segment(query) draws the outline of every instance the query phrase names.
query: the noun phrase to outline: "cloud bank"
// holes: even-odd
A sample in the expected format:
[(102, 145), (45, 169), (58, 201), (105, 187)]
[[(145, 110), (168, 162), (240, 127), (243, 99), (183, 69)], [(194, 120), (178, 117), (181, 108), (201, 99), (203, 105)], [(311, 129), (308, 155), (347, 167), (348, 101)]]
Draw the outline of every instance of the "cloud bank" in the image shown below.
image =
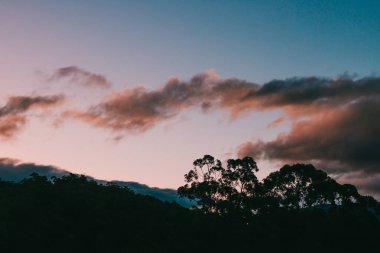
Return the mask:
[[(380, 113), (380, 78), (370, 77), (355, 79), (346, 77), (330, 78), (307, 77), (271, 81), (262, 85), (235, 78), (221, 79), (212, 70), (193, 76), (189, 81), (181, 81), (174, 77), (170, 78), (161, 88), (151, 91), (144, 87), (128, 88), (111, 94), (102, 102), (85, 111), (75, 110), (67, 111), (64, 115), (81, 120), (95, 127), (107, 129), (119, 133), (140, 133), (148, 130), (161, 122), (171, 119), (189, 108), (198, 108), (202, 111), (219, 110), (227, 112), (232, 119), (254, 111), (283, 110), (283, 116), (269, 124), (268, 128), (277, 126), (288, 120), (292, 122), (291, 131), (279, 134), (274, 140), (266, 142), (259, 140), (249, 141), (241, 145), (237, 151), (239, 156), (252, 156), (257, 159), (267, 159), (290, 163), (301, 162), (314, 164), (320, 168), (337, 175), (354, 172), (363, 179), (369, 180), (368, 175), (380, 175), (380, 122), (377, 118)], [(371, 181), (372, 189), (377, 189), (377, 184)]]
[(279, 81), (273, 81), (264, 85), (258, 90), (247, 95), (245, 99), (255, 101), (255, 107), (263, 110), (273, 108), (282, 109), (284, 113), (292, 122), (291, 131), (279, 134), (274, 140), (266, 142), (261, 140), (249, 141), (241, 145), (237, 151), (239, 156), (251, 156), (262, 159), (275, 160), (288, 163), (302, 162), (311, 163), (339, 177), (348, 179), (344, 175), (355, 175), (356, 181), (360, 182), (359, 187), (367, 193), (373, 194), (380, 198), (379, 190), (380, 182), (380, 122), (378, 118), (380, 114), (380, 78), (370, 77), (357, 80), (343, 78), (331, 79), (309, 78), (302, 78)]
[[(63, 112), (63, 119), (72, 118), (82, 121), (94, 127), (108, 130), (117, 134), (118, 137), (131, 133), (142, 133), (165, 121), (172, 119), (190, 108), (197, 108), (202, 112), (217, 110), (226, 112), (231, 119), (257, 111), (282, 110), (283, 115), (269, 124), (267, 128), (278, 127), (285, 122), (291, 121), (291, 129), (279, 135), (272, 141), (250, 140), (240, 145), (237, 151), (239, 156), (252, 156), (257, 159), (266, 159), (288, 163), (302, 162), (311, 163), (339, 177), (348, 173), (354, 174), (359, 178), (362, 185), (373, 185), (367, 190), (378, 190), (378, 183), (369, 177), (379, 178), (380, 172), (380, 119), (380, 77), (370, 77), (355, 79), (347, 77), (327, 78), (311, 77), (274, 80), (262, 85), (235, 78), (223, 79), (211, 70), (195, 75), (188, 80), (180, 80), (172, 76), (161, 88), (150, 90), (143, 86), (128, 88), (110, 94), (101, 101), (85, 110), (75, 109)], [(0, 138), (7, 139), (15, 135), (26, 122), (26, 112), (36, 108), (47, 108), (60, 103), (65, 98), (61, 96), (11, 97), (4, 107), (0, 107)], [(108, 86), (109, 82), (103, 76), (89, 72), (74, 66), (57, 69), (50, 79), (55, 80), (67, 78), (74, 82), (81, 82), (85, 85)]]
[(111, 83), (107, 80), (105, 76), (91, 72), (88, 71), (83, 69), (76, 66), (66, 66), (68, 67), (63, 67), (55, 70), (53, 74), (46, 80), (50, 82), (54, 81), (58, 81), (62, 79), (66, 79), (70, 82), (73, 83), (77, 83), (87, 87), (94, 87), (107, 88), (111, 87)]
[(317, 113), (307, 120), (298, 121), (294, 122), (289, 133), (279, 134), (275, 140), (267, 142), (259, 141), (246, 143), (239, 149), (240, 155), (251, 155), (271, 159), (280, 159), (286, 161), (310, 161), (315, 160), (323, 167), (332, 169), (341, 167), (347, 170), (362, 170), (364, 167), (368, 173), (376, 172), (380, 172), (380, 138), (379, 134), (380, 128), (380, 120), (375, 120), (380, 114), (380, 100), (370, 98), (366, 99), (361, 99), (335, 109)]
[(62, 95), (53, 95), (51, 96), (13, 96), (8, 98), (7, 102), (4, 106), (0, 107), (0, 139), (9, 139), (15, 136), (27, 122), (27, 117), (26, 112), (37, 109), (43, 110), (59, 105), (64, 101), (65, 97)]

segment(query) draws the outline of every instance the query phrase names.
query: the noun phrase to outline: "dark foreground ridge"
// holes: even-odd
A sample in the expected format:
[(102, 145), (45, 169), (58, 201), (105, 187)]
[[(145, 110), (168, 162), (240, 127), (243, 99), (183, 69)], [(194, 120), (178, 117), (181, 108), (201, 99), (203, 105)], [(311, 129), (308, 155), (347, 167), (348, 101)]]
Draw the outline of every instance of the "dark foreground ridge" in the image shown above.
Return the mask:
[[(254, 184), (258, 183), (250, 172), (255, 171), (250, 160), (238, 159), (230, 167), (218, 172), (224, 172), (224, 176), (215, 185), (211, 174), (194, 182), (194, 173), (192, 178), (187, 175), (188, 187), (182, 188), (179, 193), (197, 195), (198, 206), (193, 209), (184, 208), (175, 203), (162, 202), (152, 197), (139, 195), (125, 187), (113, 184), (101, 184), (84, 176), (71, 174), (50, 180), (46, 177), (35, 174), (19, 183), (0, 181), (0, 252), (243, 252), (377, 252), (380, 224), (376, 216), (378, 204), (367, 197), (357, 201), (350, 197), (351, 201), (345, 200), (335, 203), (323, 204), (321, 196), (317, 198), (320, 204), (314, 205), (310, 201), (298, 205), (298, 200), (294, 200), (293, 189), (297, 189), (302, 199), (309, 194), (301, 191), (310, 190), (321, 182), (316, 179), (325, 178), (324, 173), (307, 165), (286, 166), (275, 174), (271, 174), (263, 184), (262, 194), (265, 187), (272, 189), (270, 201), (264, 200), (248, 204), (252, 196), (249, 192), (255, 189)], [(344, 187), (329, 181), (328, 187), (334, 186), (333, 190), (347, 189), (350, 194), (361, 198), (352, 187)], [(244, 191), (235, 191), (226, 186), (237, 186), (236, 179), (246, 182), (247, 187), (243, 186)], [(197, 159), (196, 167), (211, 162), (210, 157), (205, 156), (206, 159)], [(243, 177), (237, 178), (233, 171), (241, 171)], [(253, 209), (249, 216), (245, 210)], [(302, 173), (294, 174), (295, 170)], [(298, 181), (303, 174), (303, 180)], [(310, 183), (310, 176), (314, 179)], [(217, 166), (217, 160), (213, 160)]]
[[(47, 178), (56, 177), (60, 177), (70, 175), (69, 171), (52, 166), (41, 165), (32, 163), (20, 163), (16, 160), (7, 158), (0, 158), (0, 178), (6, 181), (19, 182), (25, 178), (29, 177), (32, 173), (36, 173), (42, 176), (46, 176)], [(172, 189), (164, 189), (155, 187), (151, 187), (147, 185), (136, 182), (128, 181), (111, 181), (114, 184), (127, 187), (138, 194), (151, 196), (156, 198), (162, 201), (166, 201), (170, 202), (174, 201), (180, 205), (186, 207), (191, 207), (192, 202), (185, 198), (180, 198), (178, 195), (176, 190)], [(94, 180), (101, 184), (106, 184), (110, 181), (103, 180), (95, 179), (89, 176), (87, 176), (89, 180)]]

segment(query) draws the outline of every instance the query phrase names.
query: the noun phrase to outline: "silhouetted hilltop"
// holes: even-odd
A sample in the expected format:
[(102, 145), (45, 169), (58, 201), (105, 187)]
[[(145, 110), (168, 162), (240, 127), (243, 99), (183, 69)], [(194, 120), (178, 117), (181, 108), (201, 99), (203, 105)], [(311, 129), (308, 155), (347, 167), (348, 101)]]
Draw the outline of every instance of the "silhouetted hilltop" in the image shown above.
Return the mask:
[[(4, 159), (0, 159), (0, 179), (7, 181), (19, 182), (24, 179), (28, 177), (33, 173), (36, 173), (42, 176), (46, 176), (48, 178), (55, 177), (59, 177), (66, 176), (71, 174), (69, 171), (58, 168), (54, 166), (47, 166), (30, 163), (19, 163), (15, 160), (7, 158), (2, 158)], [(186, 207), (191, 207), (193, 203), (186, 198), (180, 198), (178, 195), (176, 190), (172, 189), (163, 189), (155, 187), (150, 187), (147, 185), (136, 182), (126, 181), (110, 181), (114, 184), (127, 187), (135, 192), (139, 194), (151, 196), (160, 200), (170, 202), (174, 201), (180, 205)], [(95, 179), (87, 175), (88, 179), (97, 181), (98, 183), (105, 184), (109, 183), (108, 181), (104, 180)]]
[(70, 175), (50, 180), (43, 176), (35, 175), (18, 183), (0, 181), (0, 252), (235, 252), (243, 250), (247, 252), (261, 251), (272, 252), (361, 252), (377, 247), (380, 224), (373, 215), (363, 209), (334, 207), (327, 210), (314, 209), (294, 210), (280, 210), (253, 218), (248, 226), (238, 219), (222, 217), (215, 214), (205, 214), (199, 211), (184, 208), (174, 203), (163, 202), (148, 196), (137, 195), (127, 188), (113, 184), (103, 185), (84, 176)]
[(174, 203), (163, 202), (149, 196), (138, 195), (129, 189), (113, 184), (102, 185), (84, 176), (70, 175), (50, 180), (46, 177), (35, 174), (24, 180), (19, 183), (0, 181), (0, 252), (192, 252), (206, 250), (211, 253), (215, 249), (223, 250), (222, 245), (210, 245), (208, 240), (216, 241), (226, 233), (229, 226), (219, 217), (207, 216), (180, 206)]
[[(209, 155), (194, 162), (195, 167), (185, 177), (188, 183), (178, 190), (181, 195), (193, 200), (197, 207), (191, 209), (183, 207), (174, 202), (164, 202), (150, 196), (137, 194), (121, 182), (99, 182), (83, 175), (65, 174), (54, 171), (59, 177), (42, 176), (35, 173), (20, 181), (0, 181), (0, 252), (155, 252), (175, 253), (186, 252), (279, 252), (377, 252), (380, 229), (380, 222), (376, 217), (379, 213), (379, 205), (372, 197), (359, 195), (353, 185), (339, 185), (322, 171), (316, 169), (311, 165), (286, 165), (278, 171), (271, 174), (261, 182), (257, 180), (254, 174), (258, 170), (252, 158), (229, 160), (227, 168)], [(9, 178), (15, 179), (12, 169), (21, 169), (8, 161)], [(21, 171), (28, 171), (29, 165), (22, 165)], [(205, 166), (204, 174), (196, 169), (200, 166)], [(140, 191), (150, 189), (143, 186)], [(48, 173), (50, 168), (43, 168)], [(136, 183), (137, 188), (142, 186)]]

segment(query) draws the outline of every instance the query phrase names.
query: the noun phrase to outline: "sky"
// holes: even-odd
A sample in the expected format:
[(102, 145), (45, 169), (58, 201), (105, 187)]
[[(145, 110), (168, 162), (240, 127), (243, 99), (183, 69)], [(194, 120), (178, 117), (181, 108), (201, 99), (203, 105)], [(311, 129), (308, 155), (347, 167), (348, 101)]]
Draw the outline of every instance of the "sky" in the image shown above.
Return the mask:
[(0, 154), (7, 162), (49, 165), (101, 179), (133, 181), (164, 188), (177, 188), (184, 183), (183, 176), (191, 167), (194, 160), (208, 153), (222, 160), (250, 155), (254, 157), (260, 169), (258, 177), (263, 177), (286, 163), (312, 163), (343, 183), (354, 183), (362, 193), (371, 194), (380, 200), (380, 121), (378, 117), (380, 110), (380, 1), (372, 1), (197, 1), (165, 0), (161, 1), (73, 0), (60, 1), (36, 0), (0, 0)]

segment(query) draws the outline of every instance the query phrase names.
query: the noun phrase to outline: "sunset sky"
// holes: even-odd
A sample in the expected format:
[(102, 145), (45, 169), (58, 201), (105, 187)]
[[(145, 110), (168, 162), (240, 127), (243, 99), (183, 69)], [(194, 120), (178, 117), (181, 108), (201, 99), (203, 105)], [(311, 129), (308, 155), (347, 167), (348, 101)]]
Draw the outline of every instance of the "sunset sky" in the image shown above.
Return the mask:
[(175, 1), (68, 0), (62, 1), (40, 0), (0, 0), (0, 152), (1, 162), (52, 165), (76, 173), (86, 174), (100, 179), (135, 181), (157, 187), (176, 188), (183, 184), (183, 176), (192, 166), (192, 161), (208, 153), (222, 160), (250, 155), (258, 162), (260, 178), (288, 163), (312, 163), (343, 183), (354, 183), (362, 192), (380, 198), (380, 1), (215, 1), (211, 0)]

